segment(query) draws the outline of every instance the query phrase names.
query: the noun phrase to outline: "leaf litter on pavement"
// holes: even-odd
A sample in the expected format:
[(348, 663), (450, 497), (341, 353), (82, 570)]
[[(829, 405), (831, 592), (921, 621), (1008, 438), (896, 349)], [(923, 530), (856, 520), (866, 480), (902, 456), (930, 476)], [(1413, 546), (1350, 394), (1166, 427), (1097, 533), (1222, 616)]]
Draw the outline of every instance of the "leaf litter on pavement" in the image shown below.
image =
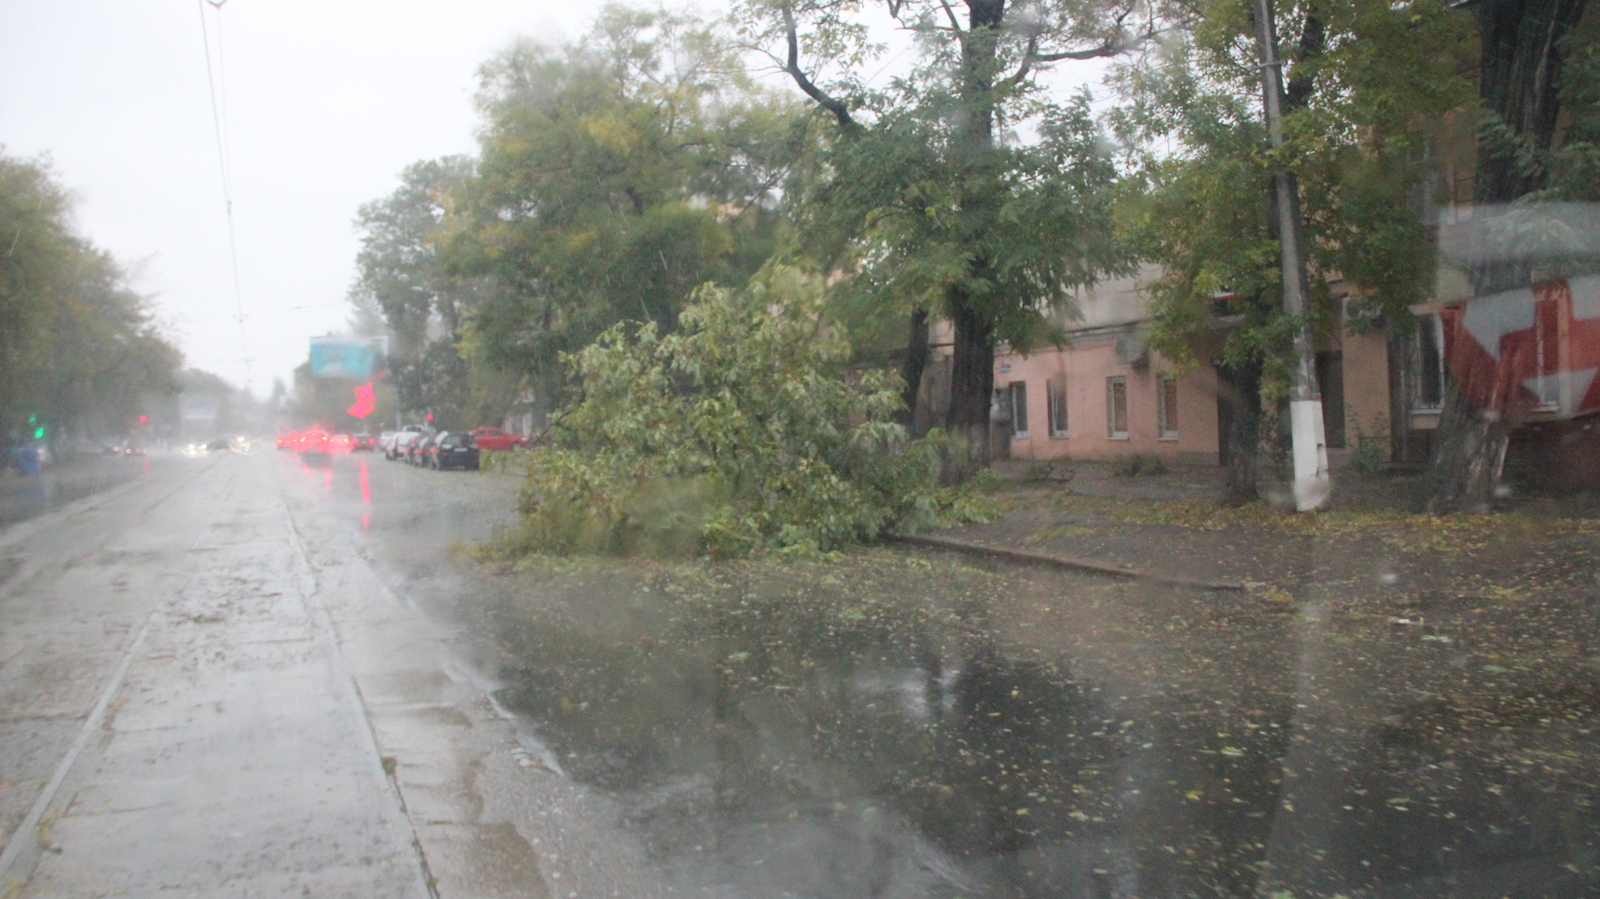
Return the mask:
[[(531, 559), (512, 569), (486, 561), (484, 614), (508, 660), (500, 701), (536, 722), (573, 776), (615, 794), (662, 862), (775, 893), (803, 886), (814, 895), (858, 895), (868, 879), (859, 849), (868, 845), (929, 895), (1056, 895), (1063, 883), (1132, 882), (1138, 895), (1352, 895), (1442, 877), (1519, 879), (1509, 895), (1570, 895), (1600, 884), (1600, 747), (1594, 522), (1512, 515), (1437, 519), (1382, 510), (1296, 516), (1265, 509), (1228, 510), (1200, 501), (1130, 503), (1061, 495), (968, 534), (1083, 550), (1141, 546), (1148, 561), (1204, 572), (1226, 553), (1257, 594), (1294, 612), (1280, 615), (1233, 596), (879, 548), (847, 553), (832, 561), (660, 564), (629, 561)], [(820, 854), (836, 866), (820, 885), (800, 860)]]

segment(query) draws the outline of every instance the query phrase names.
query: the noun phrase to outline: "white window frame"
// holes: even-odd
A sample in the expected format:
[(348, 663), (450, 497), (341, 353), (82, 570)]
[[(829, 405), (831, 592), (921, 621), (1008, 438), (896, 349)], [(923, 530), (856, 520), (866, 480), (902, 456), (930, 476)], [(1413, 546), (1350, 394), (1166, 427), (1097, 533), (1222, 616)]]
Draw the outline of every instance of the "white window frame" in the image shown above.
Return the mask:
[(1026, 381), (1011, 381), (1007, 387), (1011, 409), (1011, 432), (1013, 438), (1025, 438), (1029, 437), (1028, 428), (1028, 419)]
[[(1179, 411), (1171, 406), (1178, 404), (1177, 399), (1178, 379), (1169, 372), (1156, 375), (1158, 441), (1177, 441), (1179, 437)], [(1170, 405), (1168, 398), (1170, 388), (1172, 399)]]
[[(1416, 325), (1417, 331), (1413, 334), (1411, 360), (1412, 375), (1416, 380), (1413, 390), (1411, 411), (1422, 413), (1437, 413), (1442, 411), (1445, 379), (1444, 341), (1442, 317), (1438, 312), (1418, 314)], [(1423, 350), (1423, 341), (1430, 338), (1434, 348), (1437, 362), (1435, 372), (1439, 386), (1438, 402), (1427, 402), (1422, 395), (1424, 355)]]
[(1051, 438), (1065, 438), (1069, 437), (1070, 415), (1067, 390), (1067, 377), (1061, 376), (1046, 381), (1047, 412), (1049, 433)]
[[(1106, 410), (1107, 438), (1113, 440), (1130, 440), (1129, 429), (1129, 406), (1126, 376), (1111, 376), (1106, 378)], [(1116, 399), (1119, 385), (1122, 402), (1122, 430), (1117, 430)]]

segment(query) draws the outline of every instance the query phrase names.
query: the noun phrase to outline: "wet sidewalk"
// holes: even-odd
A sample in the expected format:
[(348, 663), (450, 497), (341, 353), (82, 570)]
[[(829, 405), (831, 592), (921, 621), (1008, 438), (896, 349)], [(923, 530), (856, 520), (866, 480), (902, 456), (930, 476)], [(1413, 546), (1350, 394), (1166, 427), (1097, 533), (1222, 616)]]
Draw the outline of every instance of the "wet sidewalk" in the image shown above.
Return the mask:
[(1594, 527), (1600, 508), (1586, 497), (1518, 497), (1499, 515), (1438, 517), (1417, 513), (1423, 484), (1420, 474), (1335, 472), (1335, 492), (1327, 507), (1315, 513), (1296, 513), (1273, 501), (1273, 484), (1263, 483), (1265, 502), (1235, 509), (1220, 506), (1223, 472), (1209, 467), (1177, 467), (1152, 475), (1119, 475), (1110, 464), (1077, 463), (1070, 481), (1048, 480), (1018, 462), (996, 466), (1004, 484), (997, 496), (1005, 512), (993, 522), (943, 530), (933, 535), (1008, 551), (1076, 559), (1092, 565), (1166, 582), (1243, 584), (1253, 591), (1343, 602), (1389, 594), (1404, 604), (1436, 600), (1435, 593), (1477, 589), (1470, 584), (1542, 577), (1547, 581), (1596, 549)]

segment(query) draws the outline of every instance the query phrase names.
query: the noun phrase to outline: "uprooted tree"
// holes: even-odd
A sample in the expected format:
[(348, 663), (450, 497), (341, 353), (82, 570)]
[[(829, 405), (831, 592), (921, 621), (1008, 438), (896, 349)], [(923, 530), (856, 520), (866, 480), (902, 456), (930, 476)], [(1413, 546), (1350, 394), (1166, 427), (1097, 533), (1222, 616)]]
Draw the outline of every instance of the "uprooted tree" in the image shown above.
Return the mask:
[(743, 292), (704, 285), (681, 313), (678, 330), (663, 335), (654, 323), (615, 326), (570, 358), (577, 384), (557, 416), (553, 440), (533, 450), (518, 505), (524, 520), (507, 545), (515, 552), (743, 556), (755, 553), (828, 551), (890, 533), (981, 516), (987, 505), (973, 485), (941, 489), (936, 478), (948, 441), (938, 432), (912, 441), (894, 420), (900, 400), (898, 379), (890, 372), (848, 369), (850, 348), (840, 329), (825, 317), (820, 279), (777, 265), (759, 274)]

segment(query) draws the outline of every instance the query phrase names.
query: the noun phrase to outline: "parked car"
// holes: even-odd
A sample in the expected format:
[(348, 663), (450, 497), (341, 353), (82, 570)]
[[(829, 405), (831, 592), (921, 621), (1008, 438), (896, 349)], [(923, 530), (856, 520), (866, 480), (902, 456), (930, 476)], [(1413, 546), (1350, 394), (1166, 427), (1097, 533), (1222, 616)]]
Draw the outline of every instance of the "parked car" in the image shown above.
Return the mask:
[(422, 466), (428, 464), (431, 451), (436, 440), (439, 435), (435, 432), (433, 433), (423, 434), (409, 445), (407, 453), (407, 461), (414, 465)]
[(440, 434), (429, 449), (429, 459), (432, 468), (440, 471), (453, 468), (459, 468), (463, 470), (477, 470), (480, 465), (479, 448), (472, 433), (460, 432), (446, 432)]
[(409, 461), (411, 447), (417, 440), (424, 436), (422, 432), (405, 430), (397, 433), (389, 449), (386, 453), (386, 458), (393, 460), (404, 458)]
[(525, 447), (529, 445), (528, 439), (520, 435), (507, 432), (499, 428), (485, 426), (472, 430), (470, 436), (474, 439), (477, 449), (485, 451), (504, 451), (517, 447)]

